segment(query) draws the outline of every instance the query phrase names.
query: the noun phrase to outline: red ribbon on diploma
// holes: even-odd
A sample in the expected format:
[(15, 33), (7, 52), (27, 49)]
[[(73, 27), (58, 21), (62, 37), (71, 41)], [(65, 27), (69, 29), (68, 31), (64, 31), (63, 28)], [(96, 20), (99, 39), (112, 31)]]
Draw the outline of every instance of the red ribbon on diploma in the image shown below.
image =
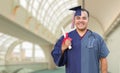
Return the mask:
[(65, 44), (65, 41), (68, 40), (72, 41), (72, 40), (68, 35), (68, 33), (64, 34), (66, 35), (63, 40), (62, 43), (63, 44)]

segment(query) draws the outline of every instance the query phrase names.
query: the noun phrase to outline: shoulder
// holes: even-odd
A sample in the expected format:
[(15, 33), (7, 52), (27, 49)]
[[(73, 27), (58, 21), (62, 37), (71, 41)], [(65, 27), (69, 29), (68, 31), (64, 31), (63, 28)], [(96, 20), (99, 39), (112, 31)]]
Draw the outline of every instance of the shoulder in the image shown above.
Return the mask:
[(96, 40), (100, 43), (103, 43), (104, 41), (103, 37), (97, 33), (95, 32), (93, 32), (93, 36), (94, 35)]
[(69, 32), (68, 33), (69, 36), (73, 36), (75, 34), (76, 30), (75, 29)]
[(99, 34), (95, 32), (93, 32), (93, 35), (98, 39), (103, 39), (103, 37)]
[(88, 29), (88, 31), (90, 31), (93, 36), (94, 36), (96, 40), (101, 41), (103, 41), (104, 40), (102, 36), (99, 34), (95, 32)]

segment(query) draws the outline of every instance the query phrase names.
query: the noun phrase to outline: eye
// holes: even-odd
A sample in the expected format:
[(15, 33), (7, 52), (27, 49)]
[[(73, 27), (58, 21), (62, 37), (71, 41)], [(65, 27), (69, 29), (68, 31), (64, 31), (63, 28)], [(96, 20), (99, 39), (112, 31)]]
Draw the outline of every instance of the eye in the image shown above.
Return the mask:
[(78, 16), (74, 17), (78, 20), (81, 18)]
[(83, 17), (83, 20), (86, 20), (87, 18), (88, 17)]

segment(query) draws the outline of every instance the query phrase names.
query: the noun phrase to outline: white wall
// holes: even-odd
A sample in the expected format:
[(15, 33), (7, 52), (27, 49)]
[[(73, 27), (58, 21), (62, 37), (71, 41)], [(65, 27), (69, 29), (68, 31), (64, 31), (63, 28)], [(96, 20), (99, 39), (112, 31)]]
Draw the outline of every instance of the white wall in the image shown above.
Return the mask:
[(112, 30), (114, 30), (113, 33), (111, 33), (109, 37), (107, 39), (107, 44), (110, 51), (110, 53), (108, 57), (108, 65), (109, 69), (107, 69), (111, 72), (109, 73), (120, 73), (120, 28), (120, 24), (118, 24), (119, 26), (116, 28)]
[(93, 31), (97, 32), (98, 33), (102, 36), (103, 36), (104, 31), (101, 23), (99, 22), (101, 21), (99, 21), (94, 17), (91, 16), (89, 19), (89, 21), (88, 28), (92, 30)]

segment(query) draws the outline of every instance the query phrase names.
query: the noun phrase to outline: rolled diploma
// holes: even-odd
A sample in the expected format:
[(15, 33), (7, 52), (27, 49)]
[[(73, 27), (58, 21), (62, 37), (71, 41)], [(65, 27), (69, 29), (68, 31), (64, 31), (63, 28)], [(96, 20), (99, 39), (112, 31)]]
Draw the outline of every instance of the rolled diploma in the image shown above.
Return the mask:
[[(64, 38), (66, 38), (66, 34), (63, 28), (63, 26), (61, 29), (64, 36)], [(70, 44), (68, 48), (71, 49), (72, 47)]]

